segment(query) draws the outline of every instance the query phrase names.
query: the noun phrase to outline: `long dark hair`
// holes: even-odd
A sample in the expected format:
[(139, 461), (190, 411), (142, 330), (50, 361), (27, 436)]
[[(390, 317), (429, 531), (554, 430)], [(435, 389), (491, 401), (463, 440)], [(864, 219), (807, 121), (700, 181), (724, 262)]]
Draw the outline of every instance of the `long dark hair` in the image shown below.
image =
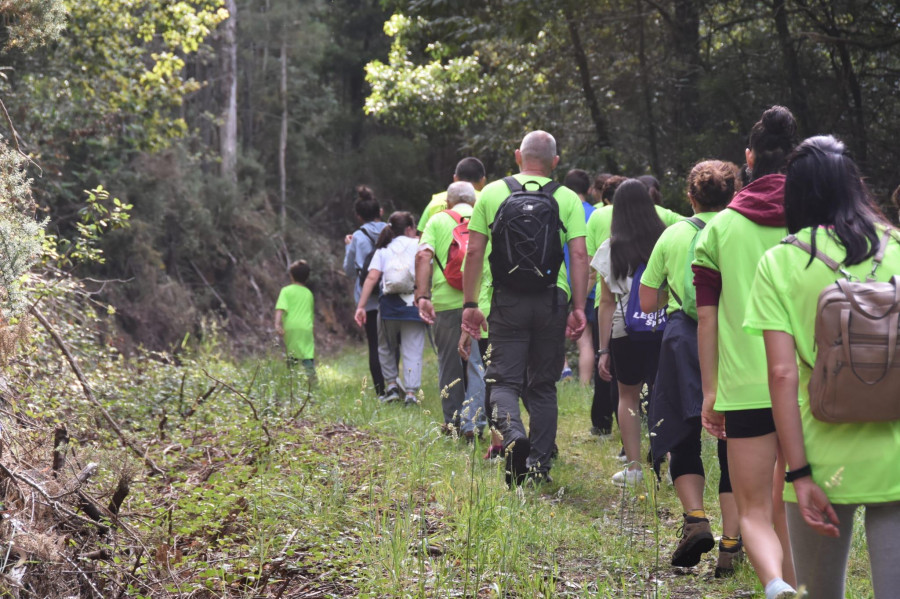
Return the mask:
[(415, 228), (415, 220), (411, 213), (406, 211), (396, 211), (391, 214), (388, 220), (388, 226), (382, 230), (375, 244), (376, 249), (380, 249), (389, 245), (394, 238), (403, 236), (407, 228), (411, 227)]
[(614, 279), (623, 279), (633, 274), (640, 264), (646, 264), (657, 240), (665, 229), (665, 225), (659, 218), (647, 187), (638, 179), (628, 179), (619, 185), (613, 197), (613, 208), (610, 243), (611, 274)]
[[(794, 233), (804, 228), (823, 226), (830, 227), (830, 233), (838, 239), (846, 251), (845, 265), (858, 264), (874, 256), (879, 247), (879, 236), (875, 223), (888, 224), (878, 211), (854, 161), (846, 154), (844, 144), (831, 135), (812, 137), (802, 142), (788, 160), (784, 195), (786, 221), (789, 232)], [(816, 235), (812, 234), (813, 251), (816, 246)]]
[(751, 179), (755, 180), (765, 175), (782, 173), (789, 155), (796, 144), (797, 126), (795, 118), (788, 108), (776, 105), (766, 110), (758, 122), (754, 124), (749, 135), (748, 146), (755, 156)]

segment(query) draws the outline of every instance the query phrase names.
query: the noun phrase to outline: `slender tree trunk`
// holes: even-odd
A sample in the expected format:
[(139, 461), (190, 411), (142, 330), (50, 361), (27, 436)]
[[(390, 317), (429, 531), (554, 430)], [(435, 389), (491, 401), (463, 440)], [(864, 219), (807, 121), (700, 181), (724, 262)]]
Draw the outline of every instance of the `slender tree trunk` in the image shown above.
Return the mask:
[(225, 58), (222, 81), (225, 99), (225, 108), (220, 133), (221, 175), (233, 183), (237, 183), (236, 163), (237, 159), (237, 38), (236, 34), (237, 24), (237, 9), (236, 0), (226, 0), (225, 4), (230, 16), (224, 24), (223, 53)]
[(287, 41), (284, 35), (281, 42), (280, 59), (281, 74), (280, 81), (280, 93), (282, 113), (278, 155), (279, 182), (280, 196), (280, 226), (282, 233), (285, 231), (286, 221), (286, 157), (288, 126), (287, 78)]
[(689, 133), (701, 132), (705, 118), (699, 103), (698, 80), (703, 69), (700, 58), (699, 17), (699, 8), (697, 0), (675, 0), (672, 24), (672, 39), (675, 64), (673, 69), (675, 77), (675, 123), (677, 128), (686, 127)]
[(638, 0), (637, 5), (639, 36), (639, 62), (642, 93), (645, 113), (644, 118), (647, 128), (647, 133), (650, 152), (650, 162), (652, 171), (659, 177), (662, 172), (659, 157), (657, 134), (657, 128), (652, 105), (652, 96), (646, 55), (644, 18), (642, 1)]
[(790, 107), (796, 116), (801, 126), (801, 130), (804, 134), (812, 134), (818, 130), (810, 110), (805, 85), (803, 80), (798, 58), (791, 36), (785, 0), (773, 0), (773, 14), (775, 26), (782, 52), (785, 73), (789, 90), (791, 103)]
[[(857, 141), (855, 152), (857, 159), (862, 163), (867, 162), (868, 139), (865, 120), (861, 87), (853, 66), (851, 55), (846, 41), (842, 40), (836, 43), (840, 60), (842, 73), (845, 83), (849, 89), (853, 104), (851, 108), (852, 117), (855, 123)], [(834, 36), (838, 37), (839, 33), (834, 31)]]
[(612, 173), (618, 172), (618, 167), (612, 154), (612, 146), (606, 121), (602, 114), (592, 82), (587, 57), (583, 47), (578, 27), (570, 6), (565, 3), (563, 10), (569, 32), (573, 55), (580, 77), (585, 100), (590, 112), (595, 131), (597, 148), (604, 157), (607, 170)]

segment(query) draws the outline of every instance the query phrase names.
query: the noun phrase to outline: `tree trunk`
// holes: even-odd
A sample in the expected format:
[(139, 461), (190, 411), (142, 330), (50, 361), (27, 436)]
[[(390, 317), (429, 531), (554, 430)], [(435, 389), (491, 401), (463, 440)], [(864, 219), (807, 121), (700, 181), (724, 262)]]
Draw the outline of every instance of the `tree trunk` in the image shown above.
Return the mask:
[(647, 132), (650, 154), (650, 163), (653, 173), (657, 176), (661, 176), (662, 172), (659, 157), (657, 134), (657, 127), (652, 106), (652, 96), (646, 55), (644, 18), (642, 1), (638, 0), (637, 4), (639, 35), (639, 59), (640, 75), (644, 108), (644, 118), (647, 128)]
[(280, 61), (281, 72), (280, 83), (280, 95), (282, 112), (281, 119), (281, 127), (279, 141), (278, 158), (280, 203), (279, 207), (280, 213), (280, 229), (283, 235), (285, 230), (286, 222), (286, 157), (288, 126), (287, 76), (287, 41), (284, 35), (281, 42)]
[(606, 161), (606, 169), (611, 173), (619, 172), (612, 153), (612, 146), (609, 135), (608, 126), (603, 116), (592, 84), (587, 57), (583, 47), (577, 25), (570, 6), (565, 4), (563, 10), (570, 36), (573, 56), (581, 80), (584, 97), (590, 112), (595, 131), (597, 148)]
[[(867, 159), (868, 139), (865, 120), (861, 87), (854, 68), (848, 45), (844, 39), (837, 43), (838, 54), (840, 58), (842, 73), (845, 83), (849, 89), (853, 102), (851, 109), (856, 131), (857, 141), (855, 151), (856, 157), (860, 163), (865, 163)], [(839, 32), (832, 34), (837, 36)]]
[(237, 180), (236, 164), (237, 158), (237, 13), (236, 0), (225, 0), (225, 4), (230, 16), (223, 24), (223, 44), (224, 66), (222, 76), (222, 84), (224, 92), (224, 111), (220, 134), (221, 173), (224, 178), (236, 184)]
[(702, 110), (699, 104), (699, 95), (698, 82), (702, 67), (700, 56), (699, 29), (699, 9), (695, 0), (675, 0), (671, 26), (674, 60), (673, 71), (675, 79), (675, 122), (677, 129), (685, 126), (690, 134), (702, 131), (704, 119)]
[(785, 0), (773, 0), (773, 14), (775, 26), (782, 52), (785, 73), (790, 94), (791, 108), (800, 124), (801, 131), (803, 136), (819, 131), (811, 114), (797, 54), (790, 33)]

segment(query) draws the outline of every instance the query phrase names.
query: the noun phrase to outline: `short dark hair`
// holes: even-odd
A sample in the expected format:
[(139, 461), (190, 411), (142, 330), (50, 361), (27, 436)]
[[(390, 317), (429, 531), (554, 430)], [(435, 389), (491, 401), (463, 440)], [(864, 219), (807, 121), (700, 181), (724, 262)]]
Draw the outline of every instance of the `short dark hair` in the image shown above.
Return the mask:
[(563, 185), (578, 194), (582, 195), (586, 195), (591, 185), (591, 180), (589, 175), (586, 171), (579, 169), (571, 169), (566, 175), (564, 179)]
[(748, 141), (748, 147), (753, 152), (755, 160), (752, 170), (752, 180), (757, 179), (765, 175), (784, 172), (788, 156), (796, 145), (797, 125), (795, 118), (789, 109), (783, 106), (775, 105), (765, 111), (751, 129)]
[(364, 185), (358, 185), (356, 189), (357, 198), (354, 204), (354, 210), (363, 222), (369, 222), (379, 217), (381, 213), (381, 208), (372, 189)]
[(627, 179), (618, 186), (614, 195), (611, 227), (610, 250), (611, 276), (616, 279), (623, 279), (634, 274), (639, 266), (647, 263), (654, 246), (666, 227), (658, 215), (646, 185), (636, 179)]
[(304, 283), (308, 280), (310, 273), (310, 268), (306, 260), (297, 260), (290, 265), (289, 270), (290, 275), (293, 281), (297, 283)]
[(474, 157), (465, 157), (456, 164), (455, 174), (458, 180), (475, 184), (481, 181), (486, 175), (485, 167), (479, 159)]
[[(802, 142), (788, 160), (784, 196), (786, 224), (789, 232), (794, 233), (806, 227), (827, 227), (830, 234), (838, 239), (846, 251), (845, 265), (859, 264), (875, 255), (879, 247), (879, 235), (874, 224), (887, 224), (875, 205), (856, 164), (846, 153), (844, 144), (831, 135), (812, 137)], [(813, 254), (816, 247), (816, 235), (812, 235)]]

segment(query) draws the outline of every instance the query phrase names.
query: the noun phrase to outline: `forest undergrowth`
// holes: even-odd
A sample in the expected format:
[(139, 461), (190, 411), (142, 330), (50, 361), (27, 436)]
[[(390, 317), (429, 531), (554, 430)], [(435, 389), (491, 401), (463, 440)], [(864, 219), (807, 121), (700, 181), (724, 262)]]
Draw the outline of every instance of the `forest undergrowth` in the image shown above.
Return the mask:
[[(714, 580), (715, 551), (692, 570), (677, 570), (667, 564), (682, 516), (672, 486), (665, 481), (625, 492), (608, 482), (617, 467), (618, 442), (599, 440), (588, 433), (590, 394), (576, 382), (560, 383), (559, 453), (550, 485), (507, 491), (501, 463), (482, 460), (488, 441), (471, 444), (441, 434), (438, 389), (426, 384), (421, 408), (379, 404), (367, 387), (362, 347), (318, 360), (318, 385), (312, 388), (275, 355), (235, 363), (211, 326), (202, 341), (187, 339), (176, 355), (144, 352), (126, 360), (74, 314), (57, 310), (58, 319), (34, 322), (31, 340), (10, 357), (2, 375), (0, 486), (3, 508), (0, 541), (0, 588), (6, 597), (180, 597), (205, 598), (424, 597), (757, 597), (761, 589), (747, 564), (730, 580)], [(856, 535), (848, 597), (872, 597), (864, 541)], [(424, 381), (436, 381), (435, 356), (428, 354)], [(715, 514), (715, 470), (707, 487), (707, 503)], [(707, 464), (714, 470), (712, 439), (706, 440)]]

